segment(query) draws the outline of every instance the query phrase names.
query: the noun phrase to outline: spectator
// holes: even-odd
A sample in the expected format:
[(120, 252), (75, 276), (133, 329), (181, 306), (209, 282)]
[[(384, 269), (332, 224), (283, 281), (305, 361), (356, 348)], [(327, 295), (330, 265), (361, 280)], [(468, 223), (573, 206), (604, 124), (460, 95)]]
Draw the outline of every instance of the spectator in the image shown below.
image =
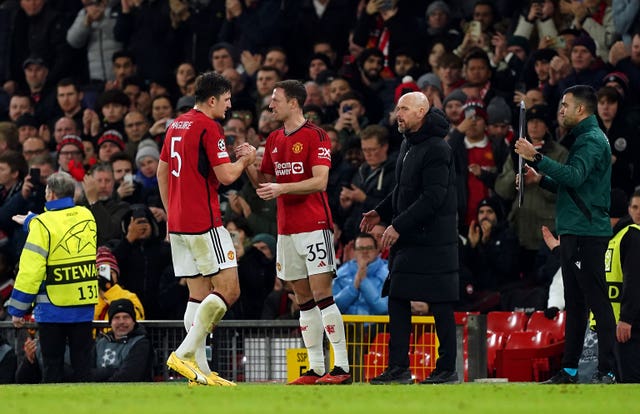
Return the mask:
[[(526, 185), (525, 190), (526, 196), (519, 207), (516, 189), (514, 185), (517, 167), (517, 158), (511, 156), (506, 159), (501, 173), (496, 180), (495, 187), (496, 193), (505, 200), (512, 202), (511, 212), (509, 217), (510, 225), (516, 232), (521, 248), (519, 263), (521, 269), (529, 279), (535, 274), (535, 260), (543, 242), (541, 233), (530, 229), (540, 229), (543, 225), (555, 232), (555, 221), (556, 195), (547, 190), (535, 185)], [(565, 163), (569, 152), (554, 140), (549, 129), (551, 115), (549, 109), (546, 105), (537, 105), (529, 108), (526, 114), (526, 134), (540, 153), (558, 162)]]
[(387, 261), (380, 257), (380, 249), (376, 240), (370, 233), (360, 233), (355, 238), (355, 259), (346, 262), (338, 269), (336, 278), (333, 282), (333, 292), (337, 306), (343, 314), (354, 315), (383, 315), (388, 313), (387, 305), (388, 297), (381, 297), (382, 286), (388, 275)]
[(135, 204), (122, 216), (120, 229), (123, 236), (110, 240), (109, 245), (120, 269), (119, 285), (137, 295), (142, 303), (146, 319), (159, 319), (158, 286), (161, 274), (171, 263), (170, 245), (161, 238), (159, 226), (154, 216), (147, 206), (140, 204)]
[(22, 144), (22, 155), (28, 163), (33, 157), (47, 153), (46, 143), (41, 137), (33, 136), (26, 139)]
[(238, 275), (241, 293), (238, 299), (229, 312), (229, 319), (260, 319), (262, 315), (264, 302), (269, 294), (273, 289), (276, 278), (275, 265), (276, 239), (272, 234), (260, 233), (251, 238), (249, 247), (244, 247), (239, 240), (233, 245), (236, 249), (238, 264)]
[(345, 244), (354, 239), (359, 232), (359, 227), (363, 212), (369, 211), (383, 200), (387, 195), (391, 193), (396, 184), (395, 178), (396, 156), (389, 156), (388, 132), (386, 128), (378, 125), (370, 125), (363, 130), (361, 136), (361, 146), (365, 161), (355, 173), (349, 186), (343, 187), (340, 193), (340, 209), (338, 215), (342, 230), (342, 239)]
[(79, 11), (74, 21), (66, 34), (67, 43), (76, 49), (86, 50), (90, 80), (102, 84), (108, 81), (114, 81), (114, 76), (111, 60), (113, 53), (122, 49), (122, 43), (116, 40), (114, 34), (114, 29), (119, 11), (117, 7), (112, 7), (107, 0), (83, 0), (84, 8)]
[(464, 120), (452, 130), (448, 138), (449, 143), (453, 151), (456, 162), (459, 224), (464, 235), (471, 221), (476, 219), (476, 207), (482, 199), (488, 197), (493, 189), (498, 168), (496, 160), (500, 158), (496, 154), (502, 150), (498, 149), (500, 145), (507, 145), (503, 142), (491, 142), (485, 132), (488, 117), (483, 102), (476, 100), (468, 100), (463, 107)]
[(124, 298), (113, 301), (109, 307), (108, 318), (111, 329), (104, 334), (100, 334), (95, 343), (94, 352), (95, 357), (93, 367), (90, 371), (90, 380), (96, 382), (130, 382), (151, 381), (151, 370), (153, 350), (148, 336), (144, 327), (137, 323), (136, 312), (134, 305), (129, 299)]
[(339, 116), (335, 122), (334, 127), (338, 133), (339, 140), (342, 146), (345, 146), (349, 141), (358, 140), (362, 130), (370, 123), (366, 111), (362, 95), (357, 92), (354, 91), (343, 94), (338, 102)]
[[(58, 83), (56, 87), (56, 97), (59, 110), (62, 111), (64, 117), (73, 119), (77, 125), (82, 125), (84, 112), (83, 110), (82, 103), (84, 96), (77, 83), (72, 78), (63, 78)], [(65, 131), (65, 134), (77, 134), (77, 132), (69, 130), (70, 131)]]
[(25, 60), (23, 67), (25, 80), (35, 107), (35, 114), (40, 120), (47, 121), (53, 118), (56, 108), (55, 97), (55, 93), (52, 88), (52, 83), (49, 77), (49, 69), (44, 59), (37, 55), (33, 55)]
[(133, 53), (127, 50), (121, 50), (114, 52), (111, 58), (112, 62), (113, 80), (106, 83), (105, 90), (114, 89), (118, 89), (123, 90), (125, 86), (125, 79), (130, 78), (137, 74), (138, 70), (136, 59)]
[(35, 104), (32, 99), (30, 95), (23, 92), (17, 92), (11, 96), (9, 104), (9, 120), (15, 122), (21, 115), (25, 113), (29, 113), (34, 114), (35, 110)]
[(2, 206), (15, 194), (21, 193), (20, 192), (23, 180), (27, 173), (27, 164), (23, 156), (19, 152), (13, 151), (8, 151), (0, 155), (0, 206)]
[(209, 53), (211, 67), (215, 73), (222, 74), (227, 69), (235, 69), (238, 63), (238, 58), (236, 49), (230, 44), (226, 42), (220, 42), (215, 44), (210, 48)]
[(96, 264), (98, 272), (98, 283), (99, 297), (94, 313), (94, 320), (108, 320), (109, 313), (111, 313), (111, 305), (116, 303), (122, 299), (130, 301), (135, 311), (135, 320), (145, 320), (145, 315), (143, 306), (137, 295), (121, 287), (118, 283), (120, 272), (117, 260), (109, 248), (105, 246), (100, 246), (97, 250)]
[(132, 158), (134, 158), (138, 148), (139, 143), (146, 138), (151, 138), (149, 131), (150, 124), (147, 118), (139, 110), (134, 110), (127, 113), (124, 118), (124, 129), (127, 137), (125, 145), (127, 154)]
[(630, 55), (622, 59), (616, 64), (615, 69), (627, 75), (629, 79), (630, 90), (637, 94), (640, 90), (640, 27), (635, 33), (632, 38), (630, 51)]
[(129, 209), (129, 204), (114, 197), (114, 187), (115, 183), (112, 165), (104, 162), (100, 162), (94, 166), (84, 178), (82, 184), (86, 206), (89, 208), (95, 218), (97, 229), (98, 244), (103, 245), (113, 239), (118, 239), (122, 238), (121, 221)]
[(0, 122), (0, 154), (10, 150), (19, 150), (18, 134), (17, 129), (14, 123), (10, 122)]
[[(97, 105), (98, 121), (99, 132), (113, 129), (117, 130), (122, 136), (124, 133), (124, 124), (123, 120), (125, 115), (129, 110), (130, 102), (128, 96), (119, 90), (107, 90), (98, 97)], [(84, 121), (85, 133), (87, 133), (87, 123)], [(91, 128), (91, 137), (97, 136)], [(91, 120), (95, 124), (95, 118)]]
[(187, 87), (189, 81), (195, 79), (196, 75), (196, 70), (194, 66), (191, 62), (184, 62), (179, 64), (175, 72), (175, 84), (177, 87), (177, 91), (181, 97), (188, 94)]
[(254, 52), (261, 51), (272, 45), (282, 43), (283, 27), (283, 16), (282, 7), (278, 0), (262, 0), (258, 2), (243, 0), (230, 0), (226, 5), (226, 14), (218, 35), (219, 39), (225, 42), (232, 43), (240, 50)]
[(84, 177), (85, 170), (83, 166), (84, 154), (84, 147), (79, 136), (75, 135), (64, 135), (61, 139), (56, 148), (57, 152), (59, 170), (70, 173), (76, 181), (81, 181)]
[(52, 151), (52, 155), (56, 156), (57, 148), (64, 136), (69, 135), (78, 136), (82, 135), (81, 129), (79, 129), (78, 125), (82, 125), (82, 123), (78, 124), (73, 119), (64, 116), (57, 119), (54, 124), (53, 138), (55, 139), (49, 141), (49, 147)]
[(470, 270), (472, 279), (467, 281), (461, 281), (462, 300), (465, 310), (485, 312), (499, 309), (499, 301), (501, 293), (513, 288), (519, 281), (517, 269), (518, 257), (518, 242), (515, 234), (509, 227), (505, 218), (501, 200), (496, 196), (482, 199), (477, 206), (477, 218), (472, 221), (469, 227), (467, 242), (463, 249), (463, 264)]
[(30, 137), (35, 137), (39, 136), (39, 130), (40, 124), (33, 114), (25, 113), (18, 118), (15, 123), (18, 129), (18, 140), (20, 144), (23, 144), (26, 139)]
[(117, 152), (125, 150), (125, 143), (122, 136), (120, 132), (114, 129), (106, 130), (97, 141), (98, 147), (98, 157), (99, 161), (104, 162), (109, 162), (112, 155)]

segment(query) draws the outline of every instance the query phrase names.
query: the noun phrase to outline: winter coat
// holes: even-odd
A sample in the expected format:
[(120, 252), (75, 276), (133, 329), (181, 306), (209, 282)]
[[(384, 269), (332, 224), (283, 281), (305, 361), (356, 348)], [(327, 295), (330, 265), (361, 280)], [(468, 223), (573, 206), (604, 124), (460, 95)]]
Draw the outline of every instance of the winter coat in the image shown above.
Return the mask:
[(400, 151), (396, 167), (396, 188), (375, 209), (383, 221), (390, 223), (399, 234), (399, 238), (390, 250), (390, 280), (389, 297), (432, 302), (449, 302), (458, 300), (458, 257), (456, 180), (453, 153), (444, 138), (450, 127), (442, 111), (431, 107), (422, 126), (416, 133), (406, 133)]
[(378, 256), (375, 260), (367, 265), (366, 277), (360, 283), (359, 289), (354, 286), (354, 281), (358, 268), (356, 260), (350, 260), (338, 269), (336, 278), (333, 282), (333, 293), (335, 301), (338, 307), (343, 314), (361, 315), (379, 315), (388, 313), (388, 299), (381, 297), (382, 286), (388, 275), (388, 266), (387, 261)]

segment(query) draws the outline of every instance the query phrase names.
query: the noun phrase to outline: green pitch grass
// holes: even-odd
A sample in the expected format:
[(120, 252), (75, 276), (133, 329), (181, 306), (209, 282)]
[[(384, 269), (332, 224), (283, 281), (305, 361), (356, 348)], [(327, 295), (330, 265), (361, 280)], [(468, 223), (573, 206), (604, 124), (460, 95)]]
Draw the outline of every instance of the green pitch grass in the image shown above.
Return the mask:
[(499, 413), (517, 414), (528, 413), (542, 414), (551, 413), (635, 413), (640, 405), (640, 385), (598, 385), (544, 386), (536, 384), (468, 384), (437, 386), (414, 385), (376, 386), (357, 384), (346, 386), (286, 386), (279, 384), (241, 384), (236, 387), (187, 387), (186, 383), (171, 382), (170, 383), (23, 385), (0, 386), (0, 412), (10, 414), (64, 414), (91, 413), (144, 414), (148, 413), (203, 414), (253, 413), (266, 414), (298, 413), (302, 414), (319, 413), (326, 414), (347, 413), (351, 414), (398, 413), (446, 414)]

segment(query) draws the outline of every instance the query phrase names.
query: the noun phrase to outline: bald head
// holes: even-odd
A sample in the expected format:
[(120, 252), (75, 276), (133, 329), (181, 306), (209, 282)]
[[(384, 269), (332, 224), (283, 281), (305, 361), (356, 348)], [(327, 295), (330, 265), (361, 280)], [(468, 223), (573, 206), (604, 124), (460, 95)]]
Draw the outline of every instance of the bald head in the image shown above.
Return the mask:
[(430, 108), (429, 100), (423, 92), (410, 92), (400, 97), (396, 109), (397, 113), (398, 129), (399, 133), (414, 132), (420, 129), (424, 121), (424, 119)]

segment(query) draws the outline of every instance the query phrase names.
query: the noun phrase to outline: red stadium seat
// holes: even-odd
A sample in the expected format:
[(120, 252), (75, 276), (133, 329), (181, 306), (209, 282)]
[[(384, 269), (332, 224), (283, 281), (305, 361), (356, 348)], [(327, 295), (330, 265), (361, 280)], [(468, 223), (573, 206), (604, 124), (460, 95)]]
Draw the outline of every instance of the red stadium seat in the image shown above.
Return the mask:
[(495, 377), (495, 364), (496, 354), (498, 349), (503, 349), (504, 347), (506, 337), (504, 333), (500, 332), (493, 332), (489, 331), (487, 334), (487, 361), (488, 377)]
[(545, 317), (543, 311), (536, 311), (531, 315), (525, 331), (535, 332), (540, 331), (550, 333), (555, 342), (564, 340), (565, 334), (565, 311), (561, 311), (554, 319), (550, 320)]
[(541, 348), (551, 344), (554, 342), (550, 333), (548, 332), (539, 331), (533, 332), (526, 331), (524, 332), (513, 332), (509, 334), (504, 349), (524, 349)]
[(381, 374), (386, 368), (388, 364), (388, 357), (385, 353), (385, 355), (370, 353), (363, 356), (363, 364), (365, 381), (367, 382), (371, 379)]
[(524, 331), (528, 318), (524, 312), (503, 312), (495, 311), (487, 313), (487, 331), (508, 333)]
[(374, 338), (369, 347), (368, 352), (371, 354), (388, 355), (388, 345), (390, 333), (378, 333)]
[(429, 352), (430, 348), (424, 347), (424, 351), (417, 351), (410, 355), (410, 367), (416, 382), (420, 382), (429, 376), (433, 369), (431, 365), (436, 363), (433, 361), (431, 352)]

